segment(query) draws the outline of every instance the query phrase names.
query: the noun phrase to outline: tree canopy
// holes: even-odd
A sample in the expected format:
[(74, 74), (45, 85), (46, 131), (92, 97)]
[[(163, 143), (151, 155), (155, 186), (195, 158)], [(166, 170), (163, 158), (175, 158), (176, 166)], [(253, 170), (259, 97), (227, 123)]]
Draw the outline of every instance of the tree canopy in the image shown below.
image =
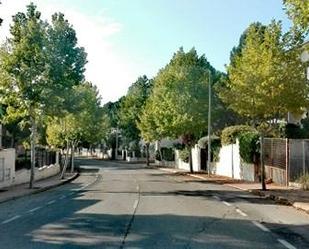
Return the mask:
[(280, 22), (273, 21), (270, 25), (266, 26), (263, 35), (253, 26), (248, 27), (243, 49), (241, 49), (241, 53), (235, 56), (234, 61), (227, 67), (228, 77), (225, 89), (221, 89), (220, 95), (224, 102), (232, 109), (239, 114), (252, 120), (253, 123), (257, 124), (264, 121), (277, 120), (284, 117), (289, 111), (295, 113), (302, 113), (303, 108), (307, 106), (308, 87), (305, 82), (305, 69), (299, 59), (299, 51), (297, 48), (287, 51), (282, 35), (281, 26)]
[(119, 126), (121, 129), (123, 134), (128, 142), (140, 140), (140, 131), (137, 126), (137, 124), (139, 121), (139, 116), (151, 91), (152, 87), (152, 81), (150, 80), (144, 75), (144, 76), (138, 78), (136, 82), (135, 82), (129, 87), (127, 95), (125, 96), (120, 105), (119, 116)]
[(216, 71), (209, 63), (204, 56), (198, 56), (194, 48), (187, 53), (181, 48), (174, 55), (169, 64), (159, 71), (158, 75), (154, 79), (154, 87), (152, 93), (147, 101), (145, 108), (140, 117), (139, 127), (141, 130), (143, 137), (149, 140), (159, 139), (165, 137), (176, 138), (190, 134), (194, 136), (200, 135), (202, 131), (207, 129), (208, 97), (208, 85), (209, 69), (211, 74), (215, 75)]

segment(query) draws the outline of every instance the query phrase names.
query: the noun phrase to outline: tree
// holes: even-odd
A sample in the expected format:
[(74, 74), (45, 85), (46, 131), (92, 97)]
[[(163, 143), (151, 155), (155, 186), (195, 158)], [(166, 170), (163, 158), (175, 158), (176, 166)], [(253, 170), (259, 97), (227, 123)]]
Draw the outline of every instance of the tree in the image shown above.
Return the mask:
[(297, 49), (287, 51), (282, 37), (281, 24), (277, 22), (273, 21), (270, 25), (266, 26), (262, 36), (260, 32), (251, 25), (248, 29), (245, 44), (240, 54), (235, 57), (234, 62), (227, 67), (228, 77), (224, 88), (220, 90), (220, 95), (223, 101), (233, 110), (240, 115), (250, 119), (254, 125), (258, 125), (262, 123), (274, 123), (285, 116), (289, 111), (295, 113), (302, 113), (303, 108), (307, 105), (308, 87), (305, 83), (304, 67), (299, 60), (299, 50)]
[(132, 84), (129, 89), (127, 94), (121, 103), (119, 113), (119, 124), (124, 134), (130, 141), (139, 140), (140, 136), (140, 132), (137, 127), (137, 123), (139, 120), (139, 116), (149, 94), (151, 89), (151, 82), (145, 75), (138, 78), (137, 81)]
[(259, 22), (255, 22), (251, 24), (250, 24), (248, 28), (242, 33), (239, 39), (239, 43), (237, 46), (233, 47), (230, 53), (230, 64), (234, 64), (234, 60), (239, 56), (241, 56), (242, 50), (245, 47), (246, 41), (247, 36), (250, 29), (254, 29), (261, 37), (263, 37), (266, 26), (264, 25)]
[(294, 30), (297, 30), (304, 33), (305, 35), (309, 35), (309, 2), (305, 0), (283, 0), (283, 3), (285, 7), (286, 12), (291, 20), (292, 20), (294, 26)]
[[(166, 137), (175, 138), (182, 137), (184, 142), (190, 149), (194, 144), (195, 140), (207, 129), (208, 103), (208, 82), (209, 72), (214, 76), (217, 72), (209, 63), (204, 56), (198, 56), (196, 50), (192, 49), (186, 53), (181, 48), (173, 57), (168, 65), (164, 68), (160, 70), (154, 81), (154, 87), (144, 111), (141, 116), (141, 121), (139, 125), (146, 139), (150, 139)], [(193, 171), (192, 167), (191, 152), (189, 159), (190, 165), (190, 170)], [(153, 132), (149, 131), (153, 128)]]
[(82, 48), (75, 47), (77, 43), (74, 30), (72, 28), (64, 18), (62, 14), (57, 14), (53, 15), (51, 27), (40, 19), (40, 12), (36, 10), (36, 6), (32, 3), (27, 6), (26, 13), (19, 12), (13, 18), (13, 23), (11, 26), (11, 37), (8, 42), (6, 52), (1, 54), (2, 60), (2, 67), (9, 79), (10, 80), (1, 79), (1, 85), (6, 93), (1, 101), (7, 105), (5, 120), (8, 122), (22, 117), (23, 122), (29, 122), (31, 129), (31, 166), (30, 189), (33, 185), (35, 161), (35, 145), (37, 141), (37, 128), (41, 121), (46, 120), (44, 116), (49, 115), (53, 116), (62, 114), (63, 106), (60, 104), (69, 99), (66, 95), (74, 85), (78, 84), (83, 78), (84, 66), (86, 62), (86, 55)]
[(33, 185), (35, 161), (35, 149), (37, 118), (42, 112), (42, 107), (44, 104), (41, 97), (44, 96), (44, 90), (47, 86), (45, 79), (45, 54), (44, 50), (45, 38), (45, 25), (40, 18), (40, 12), (37, 11), (35, 4), (29, 4), (27, 8), (26, 14), (20, 12), (13, 16), (13, 23), (10, 30), (12, 37), (8, 43), (10, 52), (5, 54), (3, 61), (3, 68), (13, 80), (7, 82), (7, 89), (11, 89), (9, 93), (6, 97), (5, 101), (8, 106), (7, 111), (8, 116), (21, 116), (29, 118), (31, 126), (31, 166), (30, 189)]
[[(70, 89), (74, 86), (79, 84), (84, 81), (85, 64), (87, 63), (86, 54), (83, 47), (78, 47), (76, 33), (71, 24), (65, 18), (62, 13), (55, 13), (52, 17), (51, 25), (47, 26), (46, 59), (47, 63), (46, 70), (47, 75), (46, 79), (53, 86), (52, 93), (47, 92), (47, 98), (45, 102), (49, 102), (50, 104), (49, 114), (60, 116), (62, 110), (64, 111), (70, 111), (70, 107), (75, 107), (71, 100), (71, 94)], [(53, 108), (56, 104), (57, 108)]]
[[(105, 137), (108, 129), (106, 122), (106, 118), (103, 114), (102, 109), (100, 106), (100, 98), (97, 89), (90, 83), (86, 82), (84, 83), (73, 87), (73, 91), (71, 91), (71, 97), (74, 104), (74, 109), (71, 107), (71, 112), (67, 112), (65, 116), (53, 118), (49, 123), (47, 129), (47, 140), (49, 144), (57, 148), (61, 148), (66, 147), (66, 152), (65, 162), (61, 177), (63, 177), (67, 167), (69, 147), (74, 152), (75, 149), (78, 143), (83, 143), (87, 142), (91, 145), (101, 141), (102, 138)], [(74, 168), (74, 153), (71, 152), (72, 158), (72, 163), (71, 172)]]

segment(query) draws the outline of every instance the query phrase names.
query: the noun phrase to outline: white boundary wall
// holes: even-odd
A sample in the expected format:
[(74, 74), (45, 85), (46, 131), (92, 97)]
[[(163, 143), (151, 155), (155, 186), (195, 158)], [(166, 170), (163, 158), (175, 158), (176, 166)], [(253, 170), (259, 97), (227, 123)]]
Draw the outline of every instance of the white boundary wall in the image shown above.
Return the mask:
[(5, 150), (0, 150), (0, 188), (7, 187), (13, 184), (13, 180), (15, 177), (15, 164), (16, 154), (15, 149), (3, 149)]
[(219, 154), (219, 162), (216, 163), (215, 174), (225, 176), (231, 177), (237, 179), (241, 179), (240, 159), (239, 150), (239, 143), (237, 139), (236, 144), (224, 145), (221, 148)]
[[(194, 148), (192, 148), (192, 161), (193, 171), (200, 171), (201, 158), (200, 154), (201, 152), (197, 145), (196, 144)], [(175, 150), (175, 160), (176, 168), (187, 170), (189, 171), (190, 169), (189, 163), (186, 163), (181, 160), (179, 156), (179, 150)]]
[[(60, 168), (59, 164), (55, 164), (55, 165), (44, 166), (40, 168), (35, 168), (35, 178), (34, 176), (35, 181), (41, 180), (58, 174), (60, 173)], [(25, 183), (28, 183), (30, 179), (30, 170), (25, 169), (21, 169), (23, 170), (16, 171), (15, 175), (15, 179), (13, 179), (12, 184), (13, 185), (17, 185)]]
[[(0, 172), (0, 184), (0, 188), (2, 188), (21, 184), (29, 182), (30, 178), (30, 170), (24, 169), (15, 172), (15, 166), (16, 154), (15, 149), (6, 149), (0, 151)], [(60, 173), (59, 155), (57, 151), (56, 158), (56, 164), (54, 165), (44, 166), (40, 168), (35, 168), (35, 181), (47, 178), (56, 175)]]
[(254, 166), (255, 165), (242, 162), (240, 157), (239, 150), (239, 142), (240, 141), (236, 140), (236, 144), (225, 145), (221, 147), (219, 154), (219, 162), (216, 162), (212, 170), (212, 173), (219, 175), (230, 177), (236, 179), (241, 179), (249, 181), (254, 181), (254, 174), (255, 174), (254, 170)]

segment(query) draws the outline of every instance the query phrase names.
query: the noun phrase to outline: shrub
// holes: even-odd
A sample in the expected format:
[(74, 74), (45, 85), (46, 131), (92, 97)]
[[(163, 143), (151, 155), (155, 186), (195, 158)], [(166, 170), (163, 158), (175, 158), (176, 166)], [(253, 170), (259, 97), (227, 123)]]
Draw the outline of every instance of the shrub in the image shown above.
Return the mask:
[(22, 158), (17, 158), (15, 164), (15, 170), (26, 169), (30, 169), (31, 167), (31, 160), (27, 158), (28, 159)]
[(305, 190), (309, 190), (309, 173), (306, 173), (300, 177), (298, 181), (302, 186), (303, 189)]
[(162, 159), (168, 161), (174, 161), (175, 159), (175, 153), (173, 148), (161, 148), (162, 155)]
[(249, 163), (253, 163), (254, 155), (257, 155), (259, 150), (259, 134), (256, 132), (247, 132), (240, 134), (238, 138), (239, 138), (239, 149), (240, 155), (244, 162)]
[(157, 150), (155, 152), (155, 159), (159, 161), (161, 161), (161, 157), (160, 152), (161, 151)]
[(212, 161), (214, 162), (218, 162), (220, 158), (219, 159), (219, 154), (221, 147), (221, 143), (220, 139), (215, 139), (211, 141), (211, 147)]
[(182, 143), (176, 142), (178, 143), (174, 143), (173, 145), (173, 149), (174, 148), (178, 150), (181, 150), (185, 148), (185, 145)]
[(188, 163), (189, 161), (189, 155), (190, 151), (189, 153), (189, 148), (185, 147), (185, 148), (179, 151), (179, 156), (182, 161)]
[(256, 130), (252, 127), (245, 125), (235, 125), (237, 126), (232, 126), (225, 128), (222, 132), (221, 137), (221, 141), (223, 145), (226, 145), (236, 143), (236, 139), (241, 133), (250, 132), (256, 132)]
[(283, 129), (282, 128), (283, 137), (288, 138), (294, 139), (298, 139), (305, 138), (305, 134), (304, 130), (300, 127), (300, 125), (293, 124), (291, 123), (287, 123)]

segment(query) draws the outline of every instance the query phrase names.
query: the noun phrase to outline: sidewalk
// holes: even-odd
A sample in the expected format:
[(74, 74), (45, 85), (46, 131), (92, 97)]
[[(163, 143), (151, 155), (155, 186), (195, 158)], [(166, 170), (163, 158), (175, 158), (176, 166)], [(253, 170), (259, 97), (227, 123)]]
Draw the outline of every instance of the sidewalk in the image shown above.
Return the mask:
[(296, 208), (306, 212), (309, 214), (309, 191), (305, 191), (297, 188), (281, 186), (274, 184), (266, 184), (266, 191), (261, 191), (261, 183), (248, 182), (241, 180), (233, 179), (228, 177), (212, 175), (209, 178), (208, 175), (204, 173), (194, 173), (192, 174), (187, 171), (177, 169), (169, 168), (160, 168), (158, 169), (177, 174), (183, 174), (206, 181), (225, 185), (242, 190), (251, 192), (251, 193), (271, 199), (275, 201), (279, 204), (290, 205)]
[(304, 211), (309, 214), (309, 191), (303, 191), (305, 190), (289, 187), (280, 186), (273, 184), (267, 184), (266, 191), (261, 191), (261, 183), (230, 183), (229, 186), (248, 191), (261, 196), (265, 196), (267, 198), (274, 200), (278, 203), (286, 205), (290, 205), (296, 208)]
[(18, 185), (2, 189), (0, 189), (0, 203), (19, 198), (25, 196), (45, 191), (52, 188), (62, 185), (75, 179), (78, 175), (78, 173), (66, 173), (65, 178), (66, 179), (61, 180), (59, 175), (54, 176), (46, 179), (35, 182), (34, 183), (34, 187), (33, 189), (29, 189), (29, 183), (25, 184)]

